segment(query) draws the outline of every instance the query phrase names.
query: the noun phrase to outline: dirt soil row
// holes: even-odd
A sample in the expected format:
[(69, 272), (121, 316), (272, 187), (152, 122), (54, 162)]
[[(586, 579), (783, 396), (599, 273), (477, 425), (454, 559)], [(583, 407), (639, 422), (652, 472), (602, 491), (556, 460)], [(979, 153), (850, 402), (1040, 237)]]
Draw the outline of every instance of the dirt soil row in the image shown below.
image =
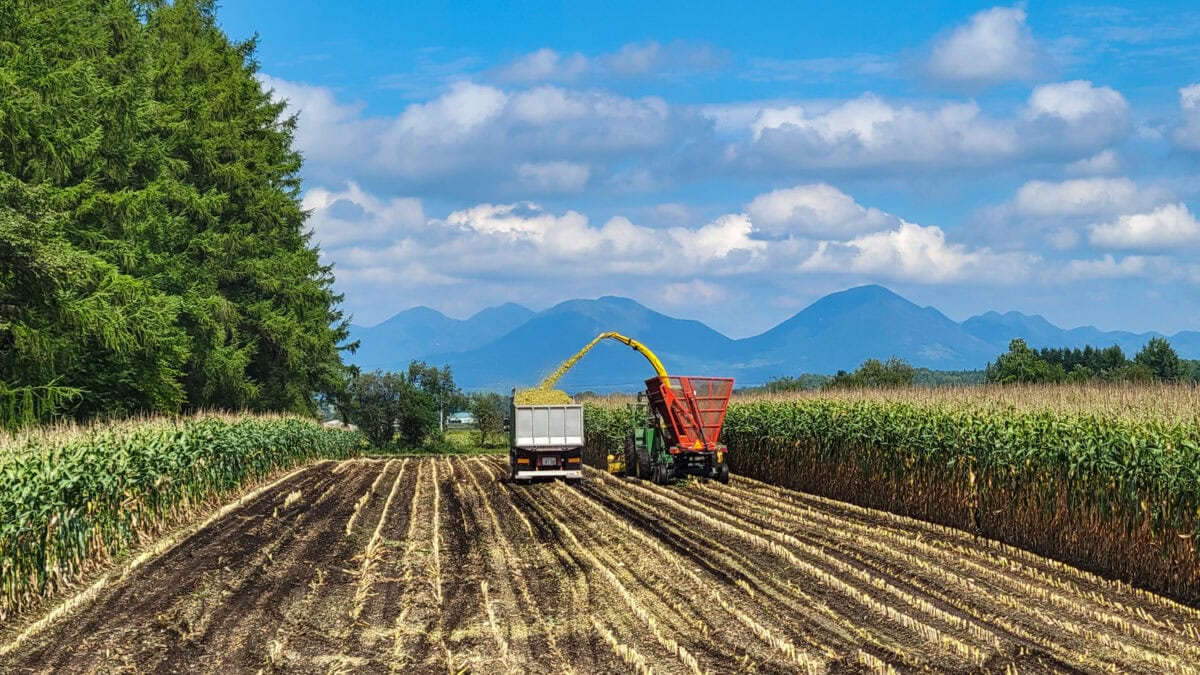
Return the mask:
[(583, 484), (509, 485), (503, 460), (493, 456), (326, 462), (297, 473), (96, 594), (58, 620), (29, 631), (11, 626), (0, 643), (0, 672), (195, 672), (664, 673), (1051, 672), (1194, 673), (1200, 670), (1200, 612), (1037, 556), (949, 529), (735, 477), (731, 484), (688, 482), (666, 488), (590, 470)]

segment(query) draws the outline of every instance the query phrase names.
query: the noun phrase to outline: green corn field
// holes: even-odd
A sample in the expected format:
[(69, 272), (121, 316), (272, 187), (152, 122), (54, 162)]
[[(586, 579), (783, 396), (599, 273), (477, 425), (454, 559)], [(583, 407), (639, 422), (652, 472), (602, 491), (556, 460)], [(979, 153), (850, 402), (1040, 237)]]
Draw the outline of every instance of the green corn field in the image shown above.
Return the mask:
[(82, 430), (62, 429), (0, 437), (0, 549), (3, 553), (0, 575), (0, 620), (77, 577), (91, 560), (119, 554), (164, 523), (213, 498), (220, 497), (252, 481), (315, 458), (344, 458), (358, 451), (362, 442), (358, 433), (325, 430), (311, 420), (291, 417), (210, 416), (175, 420), (150, 420)]
[[(891, 392), (809, 395), (788, 400), (741, 400), (730, 405), (722, 437), (734, 473), (815, 494), (956, 527), (1192, 602), (1200, 601), (1200, 536), (1194, 536), (1200, 519), (1200, 410), (1189, 390), (1170, 388), (1117, 395), (1109, 390), (1081, 391), (1066, 397), (1060, 387), (1052, 400), (1038, 390), (1016, 390), (996, 397), (985, 390), (972, 396)], [(621, 405), (587, 405), (588, 463), (599, 467), (607, 453), (620, 451), (625, 410)]]

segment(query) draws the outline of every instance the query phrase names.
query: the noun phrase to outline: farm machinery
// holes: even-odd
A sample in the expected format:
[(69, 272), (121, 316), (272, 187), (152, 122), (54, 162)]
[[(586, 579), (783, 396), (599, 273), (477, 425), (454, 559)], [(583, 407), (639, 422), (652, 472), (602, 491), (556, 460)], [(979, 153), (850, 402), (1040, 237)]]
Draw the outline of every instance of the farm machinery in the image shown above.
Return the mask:
[[(676, 478), (692, 475), (728, 483), (729, 475), (725, 446), (718, 442), (734, 382), (732, 378), (685, 376), (670, 376), (659, 358), (646, 346), (634, 339), (615, 332), (605, 332), (598, 336), (563, 364), (536, 389), (525, 391), (525, 401), (518, 404), (518, 393), (514, 391), (512, 410), (513, 427), (510, 446), (511, 479), (522, 481), (537, 478), (559, 477), (572, 481), (582, 477), (583, 419), (582, 406), (572, 403), (567, 395), (551, 390), (558, 378), (602, 340), (612, 339), (631, 347), (649, 361), (657, 376), (644, 381), (646, 388), (628, 408), (628, 425), (623, 452), (606, 456), (609, 473), (647, 479), (659, 484), (667, 484)], [(538, 393), (547, 398), (546, 404), (539, 404), (539, 396), (527, 396)], [(561, 404), (554, 400), (554, 393), (566, 398)]]
[(726, 459), (727, 447), (718, 442), (733, 384), (733, 378), (685, 376), (670, 376), (657, 356), (644, 345), (633, 339), (616, 333), (607, 333), (603, 335), (623, 342), (644, 356), (655, 369), (656, 376), (645, 381), (646, 388), (628, 408), (629, 430), (625, 439), (623, 454), (607, 456), (609, 472), (651, 480), (657, 484), (666, 484), (679, 477), (693, 475), (729, 483), (729, 471)]

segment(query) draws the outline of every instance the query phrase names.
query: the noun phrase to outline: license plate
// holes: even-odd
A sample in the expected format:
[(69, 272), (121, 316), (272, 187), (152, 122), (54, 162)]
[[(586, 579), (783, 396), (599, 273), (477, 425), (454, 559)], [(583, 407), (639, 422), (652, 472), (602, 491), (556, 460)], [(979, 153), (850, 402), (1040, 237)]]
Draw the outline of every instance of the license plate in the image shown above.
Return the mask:
[(558, 462), (556, 457), (544, 457), (540, 459), (540, 466), (556, 466)]

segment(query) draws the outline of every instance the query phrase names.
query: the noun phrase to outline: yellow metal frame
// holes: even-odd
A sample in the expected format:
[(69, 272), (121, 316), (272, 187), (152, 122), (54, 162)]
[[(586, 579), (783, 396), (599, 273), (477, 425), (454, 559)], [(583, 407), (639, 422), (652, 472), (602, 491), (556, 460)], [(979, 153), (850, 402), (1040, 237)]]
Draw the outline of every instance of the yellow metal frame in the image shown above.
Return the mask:
[[(609, 331), (600, 334), (581, 350), (573, 360), (580, 358), (603, 339), (611, 339), (622, 343), (632, 348), (646, 358), (653, 368), (665, 387), (670, 387), (668, 374), (664, 366), (657, 356), (646, 346), (634, 339), (616, 332)], [(561, 375), (566, 373), (565, 371), (552, 379), (547, 379), (539, 385), (539, 389), (551, 389)]]

